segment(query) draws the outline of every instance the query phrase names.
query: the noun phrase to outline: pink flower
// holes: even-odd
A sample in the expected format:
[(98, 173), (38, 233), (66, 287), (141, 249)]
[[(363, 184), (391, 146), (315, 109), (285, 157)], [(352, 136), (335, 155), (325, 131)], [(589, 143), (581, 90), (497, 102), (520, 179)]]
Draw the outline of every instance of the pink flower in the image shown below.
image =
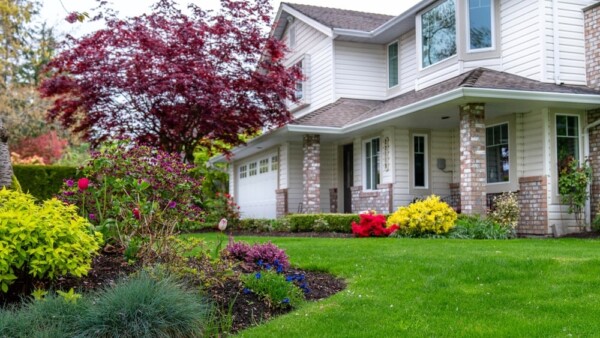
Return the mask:
[(72, 12), (64, 19), (69, 23), (74, 23), (79, 20), (79, 16), (77, 12)]
[(85, 178), (80, 178), (78, 181), (78, 187), (80, 191), (84, 191), (88, 189), (89, 185), (89, 179)]
[(139, 220), (141, 218), (139, 208), (133, 208), (132, 212), (133, 212), (134, 217)]
[(67, 187), (72, 187), (74, 186), (74, 182), (73, 179), (70, 179), (66, 180), (66, 183)]

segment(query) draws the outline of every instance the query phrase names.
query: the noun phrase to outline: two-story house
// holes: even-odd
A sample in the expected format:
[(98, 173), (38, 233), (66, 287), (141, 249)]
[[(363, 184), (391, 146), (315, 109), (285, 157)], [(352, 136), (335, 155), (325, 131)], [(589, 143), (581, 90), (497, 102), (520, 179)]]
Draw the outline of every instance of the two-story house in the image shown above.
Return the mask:
[(307, 79), (297, 85), (298, 104), (290, 107), (295, 120), (284, 127), (269, 132), (234, 150), (230, 168), (230, 191), (241, 208), (242, 217), (273, 218), (292, 212), (358, 212), (369, 208), (387, 214), (421, 196), (438, 194), (463, 213), (484, 213), (491, 195), (509, 191), (517, 192), (522, 212), (518, 233), (544, 236), (574, 230), (575, 219), (560, 202), (557, 183), (561, 163), (569, 156), (582, 160), (589, 158), (595, 169), (592, 206), (599, 202), (600, 188), (600, 104), (600, 3), (588, 0), (424, 0), (397, 17), (287, 3), (281, 4), (272, 34), (286, 42), (291, 51), (287, 61), (289, 67), (300, 67)]

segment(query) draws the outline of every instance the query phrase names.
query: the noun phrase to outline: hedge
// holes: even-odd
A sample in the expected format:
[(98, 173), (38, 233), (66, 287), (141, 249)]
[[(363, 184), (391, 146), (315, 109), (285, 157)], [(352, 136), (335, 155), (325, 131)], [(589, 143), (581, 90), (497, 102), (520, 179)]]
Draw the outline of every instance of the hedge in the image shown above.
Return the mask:
[(359, 222), (361, 218), (356, 214), (294, 214), (286, 217), (289, 222), (289, 227), (292, 232), (308, 232), (312, 231), (321, 232), (330, 232), (351, 233), (351, 226), (352, 222)]
[(14, 165), (13, 170), (24, 192), (31, 194), (39, 200), (45, 200), (54, 197), (60, 190), (64, 181), (69, 178), (77, 178), (77, 167), (59, 166), (29, 165)]

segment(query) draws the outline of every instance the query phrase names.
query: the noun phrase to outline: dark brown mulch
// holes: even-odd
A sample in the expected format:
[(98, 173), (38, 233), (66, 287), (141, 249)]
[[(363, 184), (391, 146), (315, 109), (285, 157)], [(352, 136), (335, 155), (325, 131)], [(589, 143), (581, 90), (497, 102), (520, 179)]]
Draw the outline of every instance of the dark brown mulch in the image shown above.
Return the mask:
[(590, 232), (583, 232), (566, 234), (560, 237), (563, 238), (572, 238), (591, 239), (596, 239), (600, 238), (600, 232), (594, 231)]

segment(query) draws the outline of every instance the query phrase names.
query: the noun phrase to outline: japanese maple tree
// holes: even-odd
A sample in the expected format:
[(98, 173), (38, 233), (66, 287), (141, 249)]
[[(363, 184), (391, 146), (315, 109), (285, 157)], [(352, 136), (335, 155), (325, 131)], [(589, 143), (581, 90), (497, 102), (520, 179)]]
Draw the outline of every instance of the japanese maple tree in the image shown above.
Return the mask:
[(286, 101), (294, 101), (294, 84), (303, 77), (295, 67), (287, 68), (282, 64), (286, 48), (283, 42), (268, 34), (271, 7), (268, 0), (221, 0), (221, 10), (215, 12), (205, 11), (191, 3), (185, 13), (179, 10), (173, 1), (163, 0), (154, 5), (152, 13), (124, 20), (109, 15), (106, 28), (80, 38), (69, 37), (64, 50), (49, 63), (48, 70), (52, 76), (43, 82), (40, 88), (42, 95), (53, 99), (53, 104), (48, 113), (50, 118), (82, 134), (94, 144), (115, 137), (128, 137), (169, 151), (185, 154), (186, 160), (192, 161), (195, 147), (207, 142), (218, 141), (234, 145), (242, 143), (239, 135), (254, 133), (266, 125), (279, 126), (290, 120), (290, 114), (286, 108)]

